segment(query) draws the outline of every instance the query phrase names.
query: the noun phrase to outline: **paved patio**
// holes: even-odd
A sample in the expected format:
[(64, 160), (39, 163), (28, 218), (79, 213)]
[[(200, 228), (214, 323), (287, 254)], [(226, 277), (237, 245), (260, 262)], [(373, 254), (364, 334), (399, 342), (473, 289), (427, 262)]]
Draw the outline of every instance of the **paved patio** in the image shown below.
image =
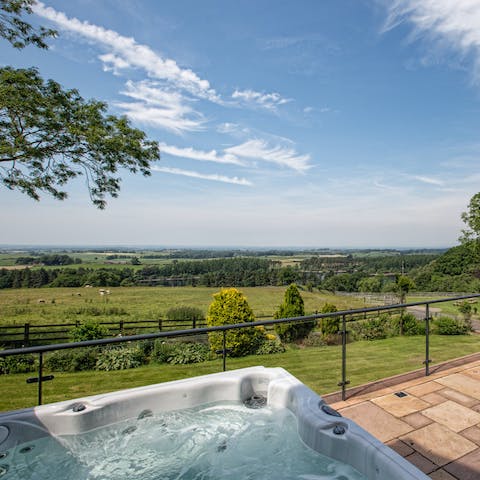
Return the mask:
[(327, 402), (345, 416), (353, 419), (364, 428), (419, 468), (433, 480), (480, 480), (480, 358), (478, 354), (463, 359), (464, 365), (458, 365), (459, 361), (441, 366), (443, 370), (432, 368), (432, 376), (416, 378), (399, 376), (357, 390), (356, 394), (345, 401), (338, 401), (334, 395), (324, 397)]

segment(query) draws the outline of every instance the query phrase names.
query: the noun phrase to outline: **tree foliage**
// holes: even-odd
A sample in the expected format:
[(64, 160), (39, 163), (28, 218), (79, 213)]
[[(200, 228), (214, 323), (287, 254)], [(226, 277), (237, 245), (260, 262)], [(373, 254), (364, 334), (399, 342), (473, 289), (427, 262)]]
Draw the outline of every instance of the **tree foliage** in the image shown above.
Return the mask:
[(73, 342), (78, 342), (92, 340), (101, 339), (107, 337), (109, 333), (107, 328), (97, 322), (93, 321), (87, 321), (75, 327), (69, 332)]
[(462, 235), (460, 238), (461, 243), (468, 243), (475, 239), (477, 244), (480, 239), (480, 193), (476, 193), (470, 200), (467, 211), (462, 213), (461, 216), (462, 221), (466, 224), (467, 228), (462, 231)]
[[(335, 316), (333, 317), (325, 317), (320, 320), (320, 327), (322, 334), (326, 337), (332, 336), (337, 334), (340, 329), (340, 317)], [(333, 313), (338, 311), (337, 307), (333, 304), (327, 302), (323, 306), (320, 313)]]
[(134, 173), (139, 172), (146, 176), (150, 174), (150, 163), (159, 158), (158, 142), (147, 140), (144, 132), (131, 127), (126, 117), (118, 117), (106, 114), (107, 104), (94, 100), (85, 101), (76, 90), (65, 90), (54, 80), (44, 81), (36, 69), (17, 69), (4, 67), (0, 69), (0, 179), (7, 188), (19, 190), (38, 201), (41, 190), (58, 199), (64, 199), (67, 195), (62, 187), (70, 180), (81, 175), (85, 175), (91, 200), (98, 208), (104, 208), (106, 194), (117, 198), (121, 180), (116, 173), (122, 168)]
[(32, 6), (37, 2), (34, 0), (0, 0), (0, 36), (8, 41), (16, 48), (21, 49), (30, 44), (45, 49), (49, 47), (44, 41), (49, 37), (55, 37), (57, 32), (52, 29), (48, 29), (42, 26), (37, 29), (21, 18), (32, 13)]
[[(299, 317), (305, 315), (304, 302), (298, 289), (295, 284), (291, 284), (285, 292), (283, 302), (279, 307), (275, 315), (276, 319), (285, 318)], [(315, 325), (315, 321), (310, 321), (306, 322), (285, 323), (275, 325), (275, 330), (282, 341), (291, 342), (305, 338), (313, 329)]]
[(415, 285), (413, 281), (408, 277), (404, 275), (399, 275), (396, 280), (395, 290), (399, 295), (400, 303), (405, 303), (406, 299), (406, 296), (410, 290), (414, 289)]
[[(238, 290), (234, 288), (224, 289), (213, 295), (214, 299), (210, 305), (208, 310), (207, 321), (208, 326), (214, 326), (253, 322), (255, 318), (252, 310), (243, 294)], [(226, 347), (229, 351), (229, 355), (236, 357), (247, 355), (256, 352), (258, 348), (265, 340), (264, 330), (250, 327), (240, 329), (230, 330), (226, 332)], [(223, 349), (223, 332), (209, 332), (209, 340), (212, 352), (216, 352)]]

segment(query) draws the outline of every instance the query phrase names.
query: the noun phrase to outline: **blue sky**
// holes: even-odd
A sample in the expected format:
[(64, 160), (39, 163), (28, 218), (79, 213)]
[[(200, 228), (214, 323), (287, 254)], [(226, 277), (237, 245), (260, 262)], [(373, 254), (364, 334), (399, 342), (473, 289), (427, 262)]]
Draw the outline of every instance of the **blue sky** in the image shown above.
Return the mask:
[(133, 124), (161, 143), (161, 158), (149, 179), (125, 174), (119, 199), (111, 199), (105, 211), (98, 211), (91, 205), (82, 179), (68, 186), (69, 198), (61, 203), (44, 195), (38, 203), (16, 192), (0, 189), (3, 225), (0, 244), (14, 244), (355, 247), (442, 247), (456, 244), (462, 225), (460, 214), (480, 187), (480, 0), (301, 0), (297, 1), (237, 0), (79, 0), (70, 2), (47, 0), (36, 5), (31, 21), (57, 29), (59, 34), (47, 52), (30, 47), (19, 52), (1, 40), (0, 63), (20, 67), (37, 66), (44, 77), (53, 78), (67, 88), (78, 88), (84, 98), (104, 99), (113, 113), (127, 115)]

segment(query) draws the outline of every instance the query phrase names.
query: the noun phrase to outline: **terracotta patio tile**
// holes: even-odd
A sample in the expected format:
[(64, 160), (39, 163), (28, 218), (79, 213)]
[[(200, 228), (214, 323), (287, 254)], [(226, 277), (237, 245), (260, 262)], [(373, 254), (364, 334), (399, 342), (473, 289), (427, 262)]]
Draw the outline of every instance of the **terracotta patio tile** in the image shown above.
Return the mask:
[(475, 443), (480, 446), (480, 429), (477, 425), (472, 427), (468, 428), (460, 432), (459, 433), (464, 437)]
[(428, 474), (432, 472), (439, 467), (417, 452), (416, 452), (411, 455), (405, 458), (414, 465), (424, 473)]
[(432, 381), (435, 379), (431, 377), (420, 376), (420, 377), (405, 381), (396, 385), (396, 390), (394, 391), (409, 389), (426, 383), (426, 378), (430, 379), (428, 381)]
[(432, 423), (432, 424), (417, 430), (408, 433), (400, 438), (403, 441), (433, 462), (439, 466), (442, 466), (455, 460), (478, 448), (475, 444), (440, 424)]
[(389, 442), (387, 442), (387, 446), (395, 451), (400, 455), (403, 457), (405, 457), (414, 453), (414, 449), (413, 449), (405, 443), (400, 440), (396, 439)]
[(448, 387), (458, 391), (473, 398), (480, 399), (480, 379), (477, 379), (465, 374), (461, 373), (455, 373), (457, 374), (449, 375), (443, 378), (437, 379), (437, 383), (438, 382)]
[(466, 369), (462, 372), (464, 373), (478, 379), (480, 379), (480, 367), (478, 366), (475, 367)]
[(444, 388), (444, 386), (440, 384), (435, 381), (431, 381), (409, 388), (405, 389), (406, 392), (418, 397), (423, 397), (423, 396)]
[(446, 398), (441, 395), (438, 393), (434, 392), (423, 396), (422, 399), (423, 400), (427, 402), (431, 405), (437, 405), (446, 401)]
[(429, 404), (412, 395), (408, 395), (403, 397), (399, 397), (394, 394), (389, 394), (372, 400), (372, 402), (393, 415), (400, 417), (428, 408)]
[(444, 467), (445, 470), (461, 480), (478, 480), (480, 477), (480, 448), (477, 448), (476, 450)]
[(445, 388), (435, 393), (439, 394), (447, 399), (452, 400), (463, 405), (467, 407), (471, 407), (479, 403), (478, 399), (470, 397), (456, 390)]
[(429, 408), (423, 411), (422, 414), (440, 424), (444, 425), (454, 432), (459, 432), (477, 424), (480, 423), (480, 413), (475, 412), (455, 402), (449, 400), (441, 404)]
[(412, 430), (411, 426), (395, 417), (376, 405), (370, 402), (364, 402), (364, 403), (343, 409), (341, 414), (353, 420), (381, 441), (386, 442), (395, 438), (399, 437)]
[(459, 480), (455, 477), (454, 477), (442, 469), (441, 469), (429, 474), (429, 477), (433, 480)]
[(401, 419), (406, 422), (410, 425), (415, 428), (420, 428), (430, 424), (434, 421), (418, 412), (405, 416)]

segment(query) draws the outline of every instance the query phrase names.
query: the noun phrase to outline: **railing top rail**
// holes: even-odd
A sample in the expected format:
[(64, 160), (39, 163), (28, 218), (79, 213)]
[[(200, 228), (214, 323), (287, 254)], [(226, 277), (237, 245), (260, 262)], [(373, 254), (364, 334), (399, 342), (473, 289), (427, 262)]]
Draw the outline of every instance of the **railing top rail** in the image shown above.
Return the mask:
[(78, 342), (73, 342), (3, 350), (0, 350), (0, 357), (4, 357), (13, 355), (33, 353), (42, 353), (51, 351), (84, 347), (96, 346), (161, 338), (189, 336), (213, 332), (220, 332), (237, 329), (251, 327), (271, 325), (282, 323), (303, 322), (325, 318), (360, 314), (365, 313), (393, 310), (401, 308), (442, 303), (480, 297), (480, 293), (461, 296), (415, 302), (346, 310), (328, 313), (314, 314), (306, 316), (267, 320), (193, 329), (178, 330), (148, 334), (142, 334), (122, 337), (118, 337)]

